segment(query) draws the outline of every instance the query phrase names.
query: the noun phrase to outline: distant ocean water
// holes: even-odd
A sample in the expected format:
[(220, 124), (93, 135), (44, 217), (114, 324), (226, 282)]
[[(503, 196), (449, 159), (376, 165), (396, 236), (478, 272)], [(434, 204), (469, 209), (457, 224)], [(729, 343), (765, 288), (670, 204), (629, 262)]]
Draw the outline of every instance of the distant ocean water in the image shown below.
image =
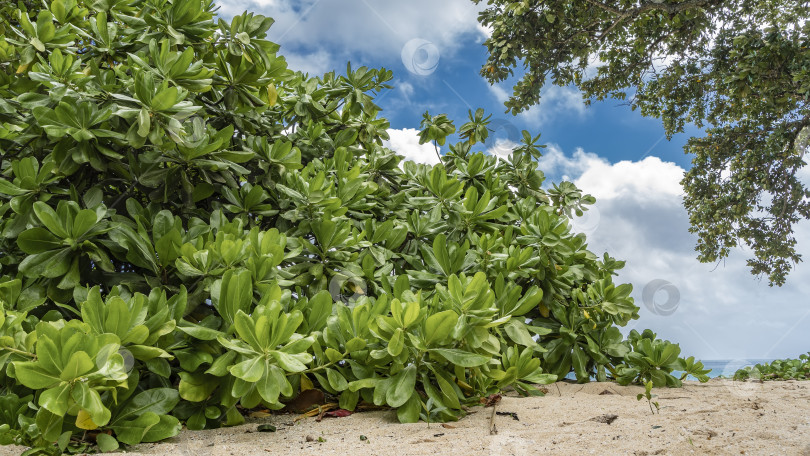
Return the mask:
[[(710, 378), (715, 378), (721, 376), (732, 376), (739, 369), (748, 366), (753, 366), (757, 364), (771, 363), (775, 358), (761, 359), (751, 358), (753, 359), (737, 359), (715, 360), (701, 360), (706, 368), (713, 370), (708, 374)], [(687, 380), (697, 380), (690, 376)]]
[[(748, 366), (772, 362), (774, 358), (764, 359), (759, 359), (753, 358), (751, 359), (735, 359), (713, 360), (702, 360), (705, 369), (711, 369), (711, 372), (707, 374), (711, 379), (722, 376), (732, 377), (738, 369)], [(573, 371), (566, 376), (567, 379), (576, 379)], [(681, 372), (677, 371), (673, 371), (673, 375), (679, 378)], [(697, 380), (695, 377), (689, 376), (686, 380)]]

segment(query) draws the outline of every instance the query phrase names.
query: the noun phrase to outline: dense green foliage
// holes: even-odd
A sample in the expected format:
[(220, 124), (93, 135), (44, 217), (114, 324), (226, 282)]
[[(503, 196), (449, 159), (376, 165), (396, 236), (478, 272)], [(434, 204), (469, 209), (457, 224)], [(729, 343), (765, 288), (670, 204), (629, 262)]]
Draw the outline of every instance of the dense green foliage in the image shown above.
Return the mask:
[[(457, 419), (483, 396), (511, 387), (524, 394), (540, 394), (536, 386), (575, 372), (578, 381), (614, 378), (678, 386), (672, 367), (702, 373), (701, 363), (678, 359), (679, 350), (647, 333), (625, 342), (617, 328), (638, 317), (629, 286), (613, 284), (612, 277), (624, 263), (588, 252), (584, 235), (572, 232), (568, 219), (594, 200), (566, 182), (544, 191), (537, 140), (527, 133), (508, 161), (481, 153), (489, 119), (479, 112), (459, 128), (462, 137), (438, 166), (414, 165), (382, 146), (388, 125), (373, 100), (392, 77), (391, 71), (347, 67), (347, 74), (311, 78), (289, 70), (276, 45), (263, 39), (273, 20), (245, 13), (228, 22), (215, 17), (210, 0), (135, 0), (124, 2), (52, 0), (42, 9), (4, 8), (0, 46), (0, 402), (0, 442), (35, 446), (34, 453), (84, 448), (78, 438), (91, 435), (103, 450), (174, 436), (184, 423), (190, 430), (242, 423), (243, 412), (259, 406), (277, 410), (304, 389), (318, 388), (337, 398), (341, 407), (353, 410), (360, 401), (396, 408), (400, 421)], [(456, 128), (446, 116), (426, 116), (421, 140), (442, 143)]]
[(493, 30), (486, 44), (490, 56), (480, 73), (493, 83), (507, 79), (520, 64), (526, 71), (505, 106), (515, 114), (539, 102), (541, 88), (547, 83), (578, 86), (586, 100), (630, 97), (629, 104), (644, 115), (660, 117), (669, 137), (691, 123), (705, 128), (706, 136), (690, 138), (684, 151), (695, 156), (683, 182), (692, 231), (698, 235), (699, 260), (714, 263), (728, 256), (732, 249), (743, 244), (754, 252), (748, 264), (755, 275), (767, 275), (771, 284), (782, 285), (794, 264), (800, 260), (792, 228), (799, 220), (810, 218), (810, 189), (796, 177), (804, 165), (810, 121), (810, 21), (810, 2), (793, 0), (650, 0), (639, 2), (627, 0), (488, 0), (488, 7), (478, 19)]
[(738, 369), (733, 375), (733, 379), (742, 381), (751, 379), (764, 381), (773, 380), (810, 380), (810, 353), (800, 355), (798, 359), (789, 359), (775, 360), (769, 363), (759, 364)]

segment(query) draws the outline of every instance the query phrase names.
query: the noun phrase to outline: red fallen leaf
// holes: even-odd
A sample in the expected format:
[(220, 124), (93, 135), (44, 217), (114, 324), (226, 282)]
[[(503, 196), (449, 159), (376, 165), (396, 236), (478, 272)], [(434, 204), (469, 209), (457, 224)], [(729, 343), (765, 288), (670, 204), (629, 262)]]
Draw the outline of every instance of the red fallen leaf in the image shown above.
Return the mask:
[(318, 421), (325, 417), (332, 417), (336, 418), (345, 417), (353, 414), (353, 412), (348, 410), (342, 409), (336, 409), (336, 410), (324, 412), (315, 420)]

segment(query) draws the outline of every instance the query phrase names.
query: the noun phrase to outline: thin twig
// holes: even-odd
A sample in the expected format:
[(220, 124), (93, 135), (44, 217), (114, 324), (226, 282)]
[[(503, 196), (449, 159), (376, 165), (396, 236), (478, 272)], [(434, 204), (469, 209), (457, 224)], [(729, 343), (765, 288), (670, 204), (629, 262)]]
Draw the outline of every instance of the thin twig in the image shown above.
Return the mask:
[(490, 435), (494, 435), (498, 433), (497, 430), (494, 420), (495, 420), (497, 406), (498, 404), (497, 402), (493, 404), (492, 408), (492, 412), (490, 417), (489, 430)]
[(439, 163), (443, 165), (444, 163), (440, 154), (436, 141), (434, 139), (434, 148), (437, 156), (439, 160)]

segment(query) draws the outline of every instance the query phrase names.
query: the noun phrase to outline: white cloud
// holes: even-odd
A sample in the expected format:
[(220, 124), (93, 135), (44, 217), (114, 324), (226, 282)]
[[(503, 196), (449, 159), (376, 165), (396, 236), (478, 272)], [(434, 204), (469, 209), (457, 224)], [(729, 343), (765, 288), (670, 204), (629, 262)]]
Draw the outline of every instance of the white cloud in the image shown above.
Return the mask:
[(332, 69), (332, 64), (330, 55), (325, 50), (319, 50), (315, 52), (301, 55), (288, 52), (283, 54), (288, 64), (288, 68), (310, 74), (312, 76), (320, 76)]
[[(684, 169), (653, 156), (634, 162), (624, 161), (612, 164), (595, 154), (578, 150), (568, 157), (556, 147), (549, 147), (539, 167), (549, 174), (571, 174), (576, 185), (597, 198), (595, 209), (586, 213), (586, 219), (575, 224), (588, 235), (589, 248), (599, 256), (606, 251), (615, 258), (628, 261), (616, 281), (633, 283), (636, 302), (641, 308), (640, 319), (630, 324), (626, 330), (651, 328), (661, 337), (680, 343), (684, 354), (711, 359), (795, 357), (809, 349), (810, 337), (802, 327), (810, 323), (810, 309), (806, 305), (810, 287), (810, 268), (800, 263), (783, 288), (773, 288), (751, 276), (744, 262), (750, 253), (739, 249), (720, 265), (698, 263), (694, 250), (696, 237), (688, 232), (689, 220), (682, 203), (683, 190), (680, 184)], [(670, 315), (659, 315), (647, 308), (642, 298), (643, 288), (655, 280), (665, 280), (676, 287), (680, 295), (677, 310)], [(805, 256), (810, 255), (810, 226), (804, 222), (797, 228), (796, 235)], [(667, 300), (666, 291), (659, 291), (654, 300), (660, 304)]]
[(585, 152), (582, 148), (577, 148), (571, 157), (566, 156), (564, 152), (555, 144), (548, 144), (546, 149), (543, 150), (543, 155), (538, 161), (538, 168), (551, 178), (560, 177), (560, 180), (571, 180), (570, 175), (579, 176), (592, 167), (597, 166), (602, 164), (609, 165), (606, 160), (593, 153)]
[(508, 100), (509, 95), (505, 89), (499, 85), (494, 84), (487, 87), (488, 88), (496, 100), (501, 104)]
[(463, 35), (472, 34), (480, 39), (483, 35), (477, 21), (478, 12), (486, 5), (477, 6), (468, 0), (445, 0), (438, 2), (431, 0), (415, 0), (408, 2), (383, 2), (368, 0), (323, 1), (319, 0), (233, 0), (223, 5), (220, 15), (228, 17), (246, 10), (272, 17), (277, 21), (268, 33), (268, 38), (285, 46), (299, 46), (309, 49), (327, 48), (340, 52), (365, 55), (376, 58), (383, 56), (397, 58), (404, 44), (414, 38), (425, 39), (435, 44), (443, 54), (450, 54), (464, 44)]
[(493, 30), (492, 26), (487, 25), (487, 26), (482, 25), (479, 22), (477, 26), (479, 31), (484, 39), (488, 39), (492, 36)]
[[(540, 103), (517, 115), (522, 118), (532, 127), (538, 127), (558, 117), (573, 117), (581, 118), (588, 114), (587, 107), (584, 103), (581, 92), (573, 87), (562, 87), (551, 84), (547, 84), (541, 91)], [(498, 102), (502, 104), (509, 98), (509, 93), (500, 85), (494, 84), (489, 86), (489, 91)]]
[(604, 199), (633, 198), (639, 201), (648, 201), (661, 202), (665, 199), (669, 201), (677, 201), (680, 205), (680, 198), (684, 191), (680, 184), (684, 171), (680, 166), (670, 162), (663, 162), (659, 157), (649, 156), (638, 162), (624, 161), (612, 164), (602, 160), (594, 160), (580, 149), (577, 151), (587, 164), (587, 168), (577, 180), (577, 184)]
[(512, 153), (515, 148), (520, 145), (520, 144), (507, 138), (496, 138), (491, 146), (492, 147), (487, 148), (485, 152), (496, 157), (500, 159), (507, 159)]
[(396, 89), (400, 91), (406, 100), (414, 95), (414, 88), (412, 84), (403, 81), (396, 85)]
[(439, 163), (434, 146), (428, 143), (424, 144), (419, 144), (419, 131), (411, 128), (403, 129), (388, 129), (390, 139), (384, 142), (384, 146), (405, 157), (405, 159), (419, 163), (434, 164)]

